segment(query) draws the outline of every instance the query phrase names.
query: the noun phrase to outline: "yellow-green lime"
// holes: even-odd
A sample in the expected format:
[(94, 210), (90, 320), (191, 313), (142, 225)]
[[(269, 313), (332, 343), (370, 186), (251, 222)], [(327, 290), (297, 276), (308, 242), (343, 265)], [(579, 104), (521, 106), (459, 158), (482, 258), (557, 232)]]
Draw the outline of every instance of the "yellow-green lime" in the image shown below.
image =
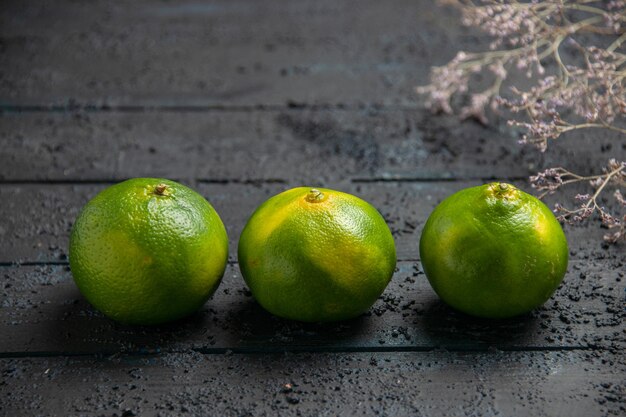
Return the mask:
[(369, 309), (387, 286), (395, 269), (396, 255), (394, 240), (384, 219), (375, 208), (368, 203), (350, 194), (323, 188), (300, 187), (288, 190), (271, 198), (258, 207), (247, 223), (241, 235), (238, 248), (239, 264), (244, 278), (254, 297), (267, 311), (284, 318), (309, 322), (337, 321), (356, 317)]
[(528, 312), (541, 305), (553, 294), (563, 279), (568, 264), (568, 245), (561, 226), (549, 208), (536, 198), (506, 183), (493, 183), (462, 190), (448, 197), (437, 206), (428, 219), (424, 227), (420, 242), (420, 257), (426, 275), (433, 288), (442, 300), (454, 308), (471, 315), (489, 318), (507, 318)]
[(136, 178), (116, 184), (104, 190), (85, 205), (74, 224), (70, 241), (70, 266), (75, 281), (80, 291), (93, 306), (112, 319), (129, 324), (156, 324), (176, 320), (193, 312), (203, 305), (217, 288), (224, 273), (228, 254), (227, 234), (222, 222), (215, 210), (200, 194), (178, 183), (164, 179)]

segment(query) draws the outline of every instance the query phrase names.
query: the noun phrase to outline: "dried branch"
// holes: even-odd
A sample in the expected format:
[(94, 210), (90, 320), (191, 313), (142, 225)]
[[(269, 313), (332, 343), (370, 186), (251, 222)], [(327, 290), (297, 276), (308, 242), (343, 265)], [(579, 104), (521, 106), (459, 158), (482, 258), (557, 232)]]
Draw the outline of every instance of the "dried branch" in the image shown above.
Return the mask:
[[(471, 53), (461, 52), (446, 65), (432, 68), (429, 85), (417, 87), (417, 93), (426, 95), (426, 105), (435, 112), (454, 113), (451, 101), (456, 94), (469, 95), (469, 104), (458, 110), (461, 118), (473, 118), (484, 124), (488, 123), (486, 109), (491, 108), (494, 112), (505, 111), (523, 116), (522, 120), (509, 120), (508, 124), (524, 131), (519, 143), (532, 145), (545, 153), (550, 142), (573, 130), (602, 128), (626, 134), (626, 55), (623, 50), (626, 40), (626, 0), (597, 1), (587, 0), (535, 0), (526, 2), (497, 0), (474, 1), (440, 0), (441, 3), (455, 6), (461, 11), (463, 24), (480, 28), (493, 38), (488, 51)], [(617, 241), (624, 238), (624, 219), (620, 220), (598, 204), (598, 197), (611, 185), (617, 188), (613, 195), (620, 206), (624, 200), (619, 187), (624, 187), (624, 163), (612, 160), (602, 174), (590, 177), (583, 177), (561, 168), (552, 168), (531, 177), (531, 183), (545, 195), (573, 182), (590, 181), (595, 190), (592, 196), (578, 195), (580, 207), (571, 210), (557, 204), (555, 210), (564, 222), (581, 222), (596, 212), (605, 226), (618, 231), (604, 237), (609, 241)], [(504, 97), (501, 90), (510, 82), (510, 73), (521, 72), (534, 80), (534, 85), (525, 90), (509, 85), (508, 96)], [(490, 86), (481, 91), (472, 91), (473, 79), (479, 74), (491, 74), (493, 81)], [(603, 38), (605, 47), (585, 44), (580, 39), (582, 34), (594, 34), (593, 39)], [(547, 75), (545, 68), (550, 61), (557, 70)], [(567, 60), (562, 53), (566, 48), (569, 53)]]
[(608, 242), (615, 243), (621, 240), (626, 240), (626, 215), (623, 215), (621, 220), (618, 216), (612, 214), (603, 206), (598, 201), (601, 194), (609, 186), (616, 188), (613, 195), (622, 209), (626, 208), (626, 202), (619, 188), (626, 186), (626, 162), (620, 162), (612, 158), (603, 170), (603, 174), (591, 176), (581, 176), (562, 168), (551, 168), (530, 177), (531, 185), (536, 189), (542, 192), (540, 198), (552, 193), (564, 186), (575, 183), (586, 182), (596, 190), (593, 194), (577, 194), (574, 199), (579, 203), (578, 207), (571, 209), (557, 203), (554, 208), (559, 220), (571, 224), (579, 223), (588, 218), (594, 213), (598, 214), (603, 225), (613, 230), (603, 237)]

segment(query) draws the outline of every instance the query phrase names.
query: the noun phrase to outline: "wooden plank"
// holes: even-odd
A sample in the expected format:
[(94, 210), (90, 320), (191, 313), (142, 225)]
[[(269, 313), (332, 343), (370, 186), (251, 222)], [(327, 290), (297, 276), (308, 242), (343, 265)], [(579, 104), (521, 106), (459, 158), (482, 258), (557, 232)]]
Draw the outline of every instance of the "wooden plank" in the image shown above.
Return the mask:
[(290, 102), (329, 102), (346, 104), (415, 102), (414, 86), (425, 80), (430, 66), (453, 56), (459, 48), (475, 49), (476, 39), (460, 26), (458, 16), (445, 8), (433, 7), (431, 1), (395, 0), (383, 3), (373, 0), (358, 3), (323, 0), (312, 5), (305, 1), (218, 1), (206, 6), (192, 2), (158, 3), (142, 0), (130, 4), (96, 1), (85, 4), (68, 1), (55, 2), (54, 6), (42, 1), (29, 2), (5, 1), (0, 12), (0, 36), (2, 40), (0, 96), (4, 104), (19, 105), (75, 104), (144, 105), (284, 104)]
[(104, 359), (82, 358), (0, 359), (4, 382), (0, 387), (0, 394), (6, 415), (86, 416), (113, 415), (131, 416), (194, 415), (246, 416), (357, 415), (431, 415), (464, 416), (470, 415), (561, 416), (581, 417), (623, 415), (626, 409), (625, 382), (626, 363), (623, 355), (600, 352), (498, 352), (484, 353), (411, 352), (403, 353), (300, 354), (278, 355), (221, 355), (175, 354), (149, 358), (125, 357)]
[[(218, 1), (203, 5), (188, 1), (171, 4), (154, 3), (147, 0), (112, 4), (103, 0), (83, 4), (67, 0), (59, 1), (53, 6), (43, 1), (22, 2), (4, 0), (0, 15), (0, 77), (0, 103), (9, 106), (60, 107), (89, 106), (156, 107), (249, 106), (323, 104), (342, 106), (383, 105), (415, 105), (419, 100), (413, 87), (426, 83), (431, 66), (444, 64), (460, 51), (487, 50), (491, 40), (480, 31), (463, 27), (458, 13), (451, 7), (434, 7), (430, 0), (392, 0), (382, 4), (374, 0), (338, 2), (322, 0), (316, 2), (269, 0), (260, 4), (254, 0)], [(513, 85), (526, 85), (526, 78), (520, 75)]]
[[(435, 207), (446, 197), (464, 188), (481, 185), (484, 181), (456, 181), (454, 182), (390, 182), (354, 183), (343, 187), (339, 183), (337, 188), (345, 190), (366, 200), (378, 208), (387, 221), (394, 235), (399, 260), (419, 259), (419, 241), (423, 226)], [(610, 246), (605, 244), (602, 238), (607, 230), (600, 227), (598, 220), (580, 225), (563, 225), (570, 250), (570, 259), (612, 259), (618, 264), (626, 263), (626, 253), (621, 245)], [(582, 189), (573, 187), (564, 194), (546, 197), (545, 202), (549, 207), (553, 207), (555, 201), (573, 201), (573, 196)], [(525, 182), (513, 181), (512, 183), (524, 191), (532, 193), (532, 189)], [(614, 210), (617, 202), (609, 200), (604, 203), (609, 209)]]
[[(0, 216), (3, 220), (0, 231), (4, 237), (3, 250), (0, 256), (0, 262), (67, 262), (69, 237), (73, 223), (83, 205), (110, 184), (20, 184), (0, 186), (0, 197), (5, 203), (0, 208)], [(241, 228), (254, 209), (266, 199), (282, 190), (281, 184), (266, 184), (262, 187), (244, 184), (210, 184), (197, 188), (200, 193), (209, 192), (208, 200), (214, 204), (227, 228), (229, 233), (231, 260), (236, 258), (236, 245)]]
[[(0, 199), (4, 202), (0, 207), (0, 234), (4, 239), (0, 262), (65, 262), (71, 227), (81, 207), (108, 184), (0, 184)], [(423, 225), (434, 208), (443, 198), (465, 187), (479, 185), (479, 181), (449, 182), (376, 182), (354, 183), (330, 181), (315, 181), (308, 185), (326, 186), (354, 194), (368, 201), (380, 210), (387, 221), (395, 238), (399, 260), (419, 260), (418, 244)], [(237, 244), (240, 233), (255, 208), (268, 198), (284, 190), (302, 184), (292, 183), (248, 184), (232, 183), (200, 183), (195, 188), (212, 203), (220, 215), (228, 231), (230, 243), (230, 259), (235, 261)], [(607, 231), (600, 228), (596, 221), (582, 226), (564, 226), (573, 259), (611, 259), (617, 262), (626, 262), (626, 255), (620, 246), (605, 246), (601, 237)], [(529, 188), (521, 183), (515, 183), (523, 189)]]
[(112, 354), (116, 352), (150, 352), (195, 349), (201, 352), (222, 352), (228, 349), (241, 352), (367, 350), (444, 348), (453, 350), (590, 348), (623, 349), (626, 345), (626, 330), (623, 321), (626, 316), (623, 306), (623, 295), (626, 288), (624, 273), (605, 261), (576, 261), (571, 264), (562, 286), (546, 305), (532, 313), (518, 318), (500, 321), (475, 319), (452, 310), (439, 301), (416, 262), (399, 262), (397, 271), (387, 289), (368, 313), (356, 319), (336, 324), (303, 324), (275, 318), (258, 306), (247, 289), (237, 265), (229, 265), (222, 283), (215, 295), (197, 314), (170, 325), (151, 327), (135, 327), (116, 324), (93, 309), (80, 295), (67, 266), (61, 265), (11, 267), (0, 268), (4, 283), (2, 308), (0, 312), (0, 354)]
[(58, 186), (40, 185), (21, 185), (17, 186), (3, 185), (0, 188), (0, 199), (4, 202), (0, 207), (0, 233), (3, 243), (2, 251), (0, 255), (0, 262), (67, 262), (69, 235), (74, 221), (83, 205), (105, 187), (104, 185), (93, 186), (69, 185)]
[(626, 148), (617, 148), (615, 135), (603, 131), (591, 137), (578, 133), (564, 141), (557, 141), (546, 154), (519, 146), (512, 134), (482, 127), (472, 122), (462, 123), (451, 117), (434, 117), (413, 110), (369, 110), (341, 111), (278, 110), (245, 112), (61, 113), (6, 113), (0, 117), (0, 181), (27, 181), (116, 180), (140, 176), (183, 178), (258, 180), (277, 179), (294, 183), (323, 182), (338, 178), (388, 179), (515, 178), (528, 176), (545, 167), (562, 166), (582, 174), (589, 174), (600, 170), (610, 156), (626, 159)]
[[(397, 182), (355, 183), (345, 187), (347, 191), (364, 199), (379, 209), (387, 221), (394, 235), (399, 259), (403, 260), (414, 259), (419, 259), (419, 240), (424, 224), (434, 208), (446, 197), (464, 188), (481, 185), (484, 181), (459, 181), (455, 182)], [(597, 222), (579, 226), (564, 225), (572, 259), (606, 258), (615, 260), (619, 263), (626, 261), (626, 255), (620, 246), (607, 246), (601, 239), (606, 230), (600, 228)], [(532, 192), (529, 186), (523, 182), (513, 181), (514, 185), (525, 191)], [(545, 201), (551, 208), (557, 196), (549, 196)], [(607, 207), (614, 208), (615, 202), (610, 202)], [(570, 195), (577, 192), (572, 188)]]

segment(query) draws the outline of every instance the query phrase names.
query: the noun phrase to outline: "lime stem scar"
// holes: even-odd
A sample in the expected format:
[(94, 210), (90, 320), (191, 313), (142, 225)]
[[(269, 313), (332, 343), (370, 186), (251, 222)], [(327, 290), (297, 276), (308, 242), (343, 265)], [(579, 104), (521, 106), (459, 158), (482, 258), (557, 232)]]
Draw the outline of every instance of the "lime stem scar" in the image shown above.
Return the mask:
[(306, 197), (306, 201), (313, 203), (315, 203), (322, 202), (326, 197), (322, 192), (316, 189), (311, 189), (307, 195)]
[(160, 195), (166, 195), (165, 192), (168, 187), (166, 184), (160, 183), (162, 184), (157, 185), (154, 190), (155, 194)]

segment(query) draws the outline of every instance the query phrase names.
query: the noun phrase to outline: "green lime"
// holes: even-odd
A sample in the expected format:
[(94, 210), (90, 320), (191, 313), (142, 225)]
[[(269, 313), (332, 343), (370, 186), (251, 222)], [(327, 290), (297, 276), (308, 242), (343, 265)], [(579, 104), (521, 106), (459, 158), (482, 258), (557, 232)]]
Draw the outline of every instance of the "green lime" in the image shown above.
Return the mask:
[(80, 291), (93, 306), (112, 319), (129, 324), (156, 324), (176, 320), (193, 312), (203, 305), (218, 287), (227, 262), (228, 246), (226, 230), (218, 215), (210, 204), (198, 193), (178, 183), (164, 179), (136, 178), (116, 184), (104, 190), (85, 205), (74, 224), (70, 240), (70, 265), (74, 279)]
[(239, 264), (245, 280), (256, 300), (271, 313), (284, 318), (309, 322), (336, 321), (355, 317), (369, 309), (386, 287), (395, 269), (396, 257), (394, 240), (384, 219), (373, 206), (355, 196), (337, 191), (321, 188), (300, 187), (289, 190), (271, 198), (257, 208), (247, 223), (241, 235), (238, 248)]
[(536, 198), (523, 192), (511, 185), (503, 183), (493, 183), (462, 190), (448, 197), (435, 208), (425, 225), (420, 239), (420, 257), (426, 275), (433, 288), (442, 300), (454, 308), (471, 315), (490, 318), (506, 318), (525, 313), (543, 304), (555, 291), (563, 279), (568, 264), (568, 246), (562, 228), (549, 208)]

